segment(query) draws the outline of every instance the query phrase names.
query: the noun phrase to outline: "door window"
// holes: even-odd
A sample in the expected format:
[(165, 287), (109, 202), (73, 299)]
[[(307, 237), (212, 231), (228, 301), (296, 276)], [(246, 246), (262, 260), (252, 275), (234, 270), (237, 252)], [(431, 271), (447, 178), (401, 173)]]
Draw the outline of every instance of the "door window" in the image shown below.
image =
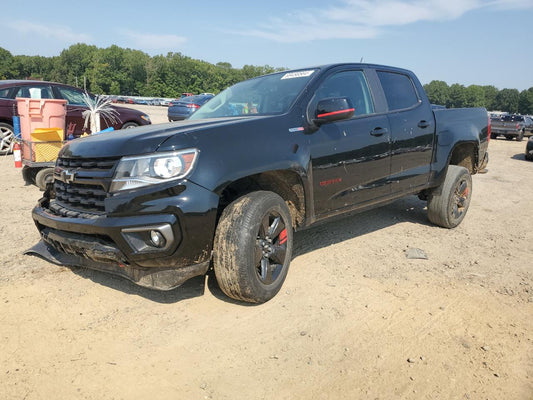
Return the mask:
[(349, 98), (355, 110), (354, 115), (358, 116), (375, 113), (371, 95), (364, 75), (362, 71), (342, 71), (334, 74), (328, 77), (320, 86), (317, 90), (314, 98), (311, 104), (312, 109), (315, 109), (319, 101), (326, 98), (337, 97), (345, 97)]
[(74, 105), (87, 106), (86, 102), (85, 101), (83, 91), (65, 87), (57, 86), (57, 88), (64, 100), (65, 99), (66, 99), (68, 104), (70, 105)]
[(411, 80), (407, 75), (396, 73), (381, 71), (377, 71), (378, 76), (382, 85), (388, 105), (389, 111), (405, 109), (415, 106), (420, 102), (418, 96)]

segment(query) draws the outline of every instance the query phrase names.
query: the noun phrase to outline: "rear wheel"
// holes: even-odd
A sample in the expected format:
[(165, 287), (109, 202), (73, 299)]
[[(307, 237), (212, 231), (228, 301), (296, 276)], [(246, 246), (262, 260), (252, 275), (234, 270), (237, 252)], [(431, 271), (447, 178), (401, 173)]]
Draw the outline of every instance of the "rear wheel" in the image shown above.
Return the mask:
[(470, 173), (466, 168), (453, 165), (449, 165), (445, 179), (440, 188), (431, 193), (428, 198), (428, 219), (435, 224), (447, 228), (453, 228), (459, 225), (464, 218), (468, 209), (471, 198), (472, 188), (472, 181)]
[(12, 153), (15, 141), (13, 125), (12, 127), (10, 124), (4, 123), (0, 123), (0, 154), (8, 154)]
[(263, 303), (274, 297), (279, 291), (286, 277), (291, 259), (293, 234), (290, 213), (286, 204), (282, 198), (273, 192), (263, 191), (257, 191), (244, 196), (236, 200), (227, 207), (222, 214), (215, 235), (213, 259), (216, 278), (220, 287), (225, 294), (234, 299), (255, 303)]
[(134, 128), (140, 125), (136, 124), (138, 123), (132, 122), (128, 122), (124, 124), (121, 129), (129, 129)]

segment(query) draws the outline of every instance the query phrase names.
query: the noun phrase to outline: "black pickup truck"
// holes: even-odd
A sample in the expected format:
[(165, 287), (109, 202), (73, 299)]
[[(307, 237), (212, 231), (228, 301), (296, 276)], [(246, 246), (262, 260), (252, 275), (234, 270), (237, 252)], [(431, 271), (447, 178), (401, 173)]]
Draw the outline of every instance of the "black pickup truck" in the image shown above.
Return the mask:
[(437, 225), (452, 229), (462, 221), (470, 203), (472, 184), (471, 175), (486, 167), (490, 128), (486, 109), (433, 110), (420, 83), (412, 72), (392, 67), (363, 64), (336, 64), (267, 75), (239, 83), (223, 91), (183, 122), (148, 126), (75, 140), (62, 149), (55, 168), (55, 179), (32, 212), (42, 240), (28, 252), (38, 254), (57, 264), (88, 267), (121, 275), (143, 286), (163, 290), (175, 288), (191, 277), (204, 274), (212, 267), (222, 290), (231, 298), (258, 303), (268, 301), (280, 290), (288, 271), (293, 244), (293, 232), (310, 226), (316, 222), (342, 213), (366, 210), (409, 195), (417, 195), (428, 202), (428, 218)]

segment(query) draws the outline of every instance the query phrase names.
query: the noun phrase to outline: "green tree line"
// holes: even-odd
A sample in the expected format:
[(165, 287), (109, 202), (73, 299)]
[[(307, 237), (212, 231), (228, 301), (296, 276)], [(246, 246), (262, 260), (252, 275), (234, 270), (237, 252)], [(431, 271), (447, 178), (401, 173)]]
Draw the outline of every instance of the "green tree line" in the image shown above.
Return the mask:
[(516, 89), (509, 89), (507, 88), (500, 90), (493, 86), (487, 86), (471, 85), (466, 87), (459, 84), (453, 84), (450, 86), (444, 81), (435, 80), (424, 86), (431, 103), (445, 106), (449, 108), (472, 107), (483, 107), (490, 111), (503, 111), (511, 113), (533, 115), (533, 87), (520, 92)]
[(120, 95), (175, 98), (184, 92), (200, 93), (205, 92), (217, 93), (229, 86), (246, 79), (265, 74), (283, 70), (269, 66), (258, 66), (246, 65), (241, 68), (233, 68), (230, 63), (221, 62), (214, 65), (207, 62), (190, 58), (179, 53), (169, 53), (165, 55), (150, 56), (142, 51), (122, 48), (115, 45), (105, 48), (84, 44), (75, 44), (62, 51), (59, 56), (49, 57), (17, 55), (13, 56), (9, 51), (0, 47), (0, 79), (37, 79), (64, 83), (79, 87), (84, 87), (89, 91), (96, 94)]
[[(10, 52), (0, 47), (0, 79), (39, 79), (64, 83), (85, 88), (89, 91), (98, 94), (175, 98), (183, 92), (201, 93), (206, 92), (217, 93), (229, 86), (242, 80), (285, 69), (266, 66), (245, 65), (241, 68), (233, 68), (230, 63), (222, 62), (214, 64), (188, 57), (179, 53), (151, 56), (139, 50), (126, 49), (113, 45), (107, 48), (99, 48), (93, 45), (75, 44), (62, 51), (59, 56), (50, 57), (17, 55), (13, 56)], [(533, 87), (520, 92), (516, 89), (504, 89), (500, 90), (493, 86), (470, 85), (466, 87), (457, 83), (450, 86), (444, 81), (435, 80), (424, 86), (429, 98), (432, 103), (452, 108), (465, 107), (483, 107), (490, 110), (524, 114), (533, 114)]]

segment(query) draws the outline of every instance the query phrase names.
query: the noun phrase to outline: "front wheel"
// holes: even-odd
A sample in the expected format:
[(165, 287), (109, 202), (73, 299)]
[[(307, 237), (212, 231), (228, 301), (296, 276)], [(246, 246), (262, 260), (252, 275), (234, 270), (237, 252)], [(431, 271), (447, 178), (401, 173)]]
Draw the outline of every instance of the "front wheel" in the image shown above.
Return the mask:
[(256, 191), (241, 197), (225, 208), (218, 224), (215, 236), (213, 257), (215, 274), (220, 287), (225, 294), (234, 299), (255, 303), (263, 303), (271, 299), (279, 292), (286, 277), (291, 259), (293, 242), (293, 233), (290, 212), (284, 200), (278, 195), (272, 192), (264, 191)]
[(447, 228), (453, 228), (459, 225), (464, 218), (468, 209), (471, 198), (472, 190), (472, 181), (470, 173), (466, 168), (453, 165), (449, 165), (445, 179), (441, 186), (429, 195), (427, 208), (428, 210), (428, 219), (435, 224)]

